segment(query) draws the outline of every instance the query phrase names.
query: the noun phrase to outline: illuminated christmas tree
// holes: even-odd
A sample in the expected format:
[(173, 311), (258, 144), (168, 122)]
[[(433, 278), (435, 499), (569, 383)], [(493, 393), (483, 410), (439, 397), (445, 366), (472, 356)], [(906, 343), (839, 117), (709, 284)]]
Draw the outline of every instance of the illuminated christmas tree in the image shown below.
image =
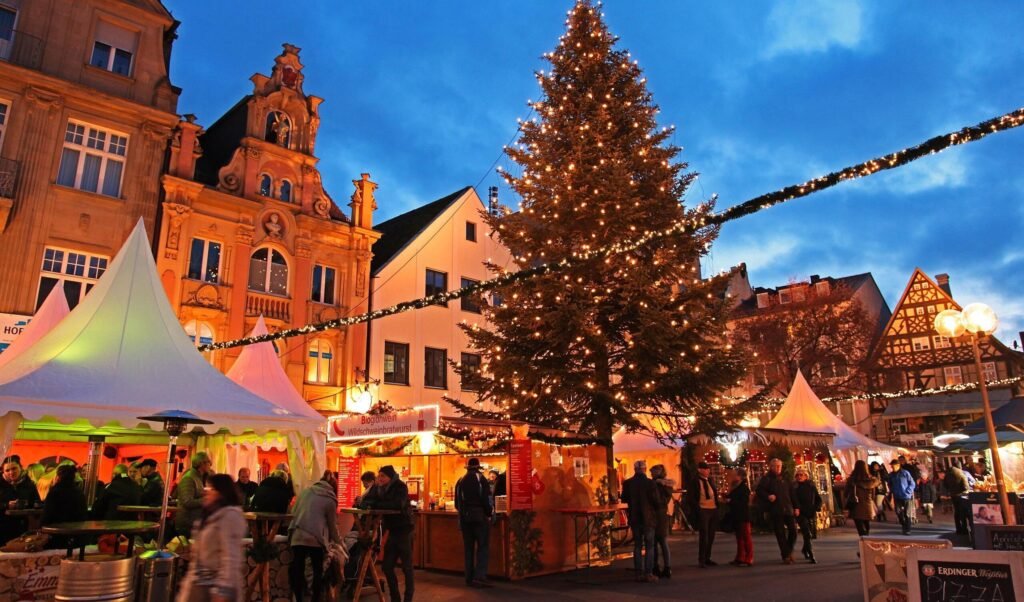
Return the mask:
[[(716, 228), (706, 228), (658, 244), (516, 283), (500, 289), (502, 304), (485, 310), (493, 329), (464, 327), (474, 346), (483, 354), (482, 370), (458, 365), (463, 381), (480, 392), (480, 406), (451, 400), (465, 415), (520, 420), (589, 435), (607, 442), (620, 426), (678, 435), (694, 428), (709, 432), (732, 425), (750, 408), (719, 402), (718, 396), (742, 377), (742, 356), (726, 344), (725, 278), (701, 281), (698, 260), (718, 233)], [(538, 117), (522, 124), (519, 141), (506, 152), (521, 169), (521, 176), (505, 172), (506, 180), (521, 199), (519, 210), (488, 217), (489, 224), (512, 253), (520, 268), (557, 261), (580, 251), (612, 247), (650, 230), (662, 230), (683, 219), (699, 219), (712, 209), (710, 202), (686, 209), (680, 200), (695, 177), (677, 158), (680, 149), (668, 142), (674, 131), (656, 124), (657, 111), (638, 65), (607, 30), (598, 5), (582, 0), (568, 13), (567, 29), (555, 51), (544, 55), (552, 70), (536, 74), (544, 96), (531, 104)]]

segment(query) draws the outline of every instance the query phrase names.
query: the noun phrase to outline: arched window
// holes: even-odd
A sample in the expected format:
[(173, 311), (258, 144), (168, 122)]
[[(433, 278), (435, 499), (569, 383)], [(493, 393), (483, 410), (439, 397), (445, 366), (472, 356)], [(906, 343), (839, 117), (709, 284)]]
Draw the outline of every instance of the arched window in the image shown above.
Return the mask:
[(291, 202), (292, 190), (292, 185), (290, 181), (286, 180), (282, 180), (280, 187), (280, 193), (279, 197), (281, 201), (287, 202)]
[(269, 142), (288, 148), (290, 145), (291, 122), (287, 115), (278, 111), (271, 111), (267, 117), (265, 131), (265, 139)]
[(315, 339), (310, 344), (307, 361), (307, 374), (306, 381), (311, 383), (324, 384), (328, 384), (331, 380), (333, 357), (332, 347), (329, 342), (321, 339)]
[[(211, 344), (215, 341), (213, 329), (209, 323), (193, 320), (186, 323), (184, 327), (186, 333), (196, 347)], [(212, 358), (212, 352), (205, 352), (203, 354), (209, 362)]]
[(272, 181), (272, 177), (268, 174), (263, 174), (260, 176), (259, 187), (259, 193), (260, 195), (269, 197), (272, 196), (273, 185)]
[(253, 291), (269, 293), (277, 295), (286, 296), (288, 292), (288, 265), (283, 255), (274, 249), (266, 248), (257, 249), (251, 256), (250, 263), (249, 283), (248, 288)]

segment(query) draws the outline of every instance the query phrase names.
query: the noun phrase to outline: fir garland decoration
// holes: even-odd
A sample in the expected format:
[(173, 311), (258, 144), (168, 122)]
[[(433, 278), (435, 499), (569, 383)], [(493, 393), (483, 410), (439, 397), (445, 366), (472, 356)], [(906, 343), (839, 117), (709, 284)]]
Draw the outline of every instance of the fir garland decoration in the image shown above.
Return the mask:
[(401, 438), (400, 443), (394, 447), (381, 451), (375, 451), (369, 446), (361, 447), (356, 450), (356, 455), (367, 457), (387, 457), (396, 455), (401, 452), (404, 448), (412, 443), (415, 439), (415, 437)]
[(530, 510), (514, 510), (509, 513), (509, 526), (512, 537), (512, 556), (511, 561), (513, 574), (518, 577), (523, 577), (528, 574), (540, 571), (543, 567), (540, 558), (542, 551), (542, 530), (532, 526), (537, 513)]
[(745, 466), (749, 458), (749, 450), (745, 448), (735, 461), (729, 461), (728, 457), (725, 450), (719, 450), (719, 455), (718, 462), (724, 469), (733, 470)]

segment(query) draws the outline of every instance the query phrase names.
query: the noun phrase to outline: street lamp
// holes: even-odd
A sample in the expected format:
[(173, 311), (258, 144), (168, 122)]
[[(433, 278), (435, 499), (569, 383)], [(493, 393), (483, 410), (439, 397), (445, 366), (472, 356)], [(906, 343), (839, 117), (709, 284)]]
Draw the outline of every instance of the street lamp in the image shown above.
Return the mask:
[(212, 424), (212, 422), (202, 419), (186, 411), (170, 410), (144, 417), (138, 417), (138, 419), (154, 422), (162, 422), (164, 430), (169, 434), (167, 465), (165, 473), (166, 480), (163, 488), (162, 509), (160, 516), (158, 537), (157, 542), (158, 548), (163, 546), (165, 533), (166, 519), (168, 507), (171, 471), (175, 460), (177, 438), (183, 433), (189, 424)]
[(998, 327), (998, 320), (994, 311), (987, 304), (975, 303), (967, 306), (961, 311), (947, 309), (937, 314), (934, 323), (936, 331), (941, 335), (951, 339), (957, 338), (966, 332), (970, 334), (979, 386), (981, 394), (986, 427), (993, 466), (1004, 524), (1011, 525), (1015, 523), (1014, 515), (1011, 511), (1004, 481), (1003, 473), (987, 386), (985, 380), (978, 341), (982, 337), (991, 335)]

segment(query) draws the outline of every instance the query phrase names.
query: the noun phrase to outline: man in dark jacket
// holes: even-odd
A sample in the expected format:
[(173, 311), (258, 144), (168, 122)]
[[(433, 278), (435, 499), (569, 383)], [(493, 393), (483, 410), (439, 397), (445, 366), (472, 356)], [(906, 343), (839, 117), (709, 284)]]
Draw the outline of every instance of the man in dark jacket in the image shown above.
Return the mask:
[(251, 501), (259, 486), (250, 478), (251, 473), (249, 468), (243, 467), (238, 470), (237, 485), (243, 496), (243, 506), (245, 510), (250, 510)]
[(658, 495), (655, 483), (646, 475), (646, 461), (640, 460), (634, 463), (634, 476), (623, 481), (621, 501), (628, 505), (628, 520), (634, 540), (634, 552), (633, 557), (636, 581), (651, 582), (658, 580), (653, 574), (654, 546), (654, 538), (657, 522), (656, 511), (658, 504)]
[(822, 499), (815, 485), (810, 479), (810, 475), (806, 468), (801, 467), (796, 470), (796, 481), (792, 493), (792, 500), (794, 508), (794, 512), (803, 540), (802, 554), (813, 564), (817, 564), (814, 557), (812, 540), (815, 536), (817, 515), (822, 506)]
[(968, 495), (971, 489), (967, 476), (959, 467), (950, 466), (945, 473), (944, 485), (953, 505), (956, 534), (970, 535), (971, 531), (970, 527), (972, 518)]
[(481, 473), (479, 460), (471, 457), (467, 464), (465, 475), (458, 480), (455, 487), (455, 507), (459, 514), (460, 528), (464, 543), (465, 565), (465, 577), (467, 585), (474, 587), (489, 587), (487, 576), (489, 549), (490, 519), (493, 513), (489, 482)]
[(20, 458), (12, 456), (4, 459), (2, 466), (2, 479), (0, 479), (0, 545), (4, 545), (8, 541), (21, 535), (27, 530), (27, 519), (23, 517), (9, 517), (6, 512), (9, 507), (20, 505), (27, 508), (33, 507), (41, 500), (36, 486), (22, 469)]
[(164, 493), (164, 482), (157, 470), (157, 461), (153, 459), (145, 459), (140, 464), (140, 474), (145, 481), (143, 487), (141, 504), (148, 506), (162, 506)]
[(118, 506), (129, 505), (139, 505), (142, 497), (142, 488), (128, 476), (127, 466), (123, 464), (118, 464), (114, 466), (111, 482), (98, 495), (92, 507), (92, 518), (108, 520), (131, 520), (135, 514), (129, 512), (118, 511)]
[(275, 470), (257, 486), (250, 504), (250, 511), (278, 513), (286, 513), (293, 497), (292, 489), (287, 480), (287, 474), (279, 470)]
[(792, 553), (796, 542), (797, 534), (791, 497), (792, 484), (782, 474), (782, 461), (777, 458), (772, 458), (769, 464), (769, 471), (759, 482), (756, 489), (756, 493), (760, 508), (769, 515), (770, 522), (775, 533), (782, 558), (785, 564), (794, 564)]
[(710, 478), (710, 466), (705, 462), (700, 462), (697, 466), (697, 478), (691, 481), (687, 489), (686, 499), (688, 512), (698, 529), (699, 536), (698, 557), (698, 566), (702, 568), (718, 565), (711, 558), (711, 553), (718, 526), (718, 493), (715, 485)]
[(388, 533), (387, 541), (383, 553), (382, 569), (386, 578), (392, 602), (402, 602), (403, 598), (400, 594), (395, 569), (396, 560), (401, 559), (405, 582), (404, 602), (412, 602), (414, 591), (414, 577), (412, 551), (414, 520), (409, 499), (408, 487), (399, 477), (392, 465), (385, 465), (378, 471), (377, 486), (362, 499), (362, 507), (370, 509), (399, 510), (398, 514), (383, 516), (382, 526)]

